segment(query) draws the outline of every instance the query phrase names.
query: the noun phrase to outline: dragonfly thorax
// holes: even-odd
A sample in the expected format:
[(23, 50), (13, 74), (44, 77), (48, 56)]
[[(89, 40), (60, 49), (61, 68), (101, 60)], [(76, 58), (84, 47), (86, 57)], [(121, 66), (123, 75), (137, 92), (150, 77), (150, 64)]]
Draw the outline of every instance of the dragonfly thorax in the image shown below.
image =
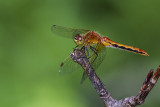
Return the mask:
[(74, 42), (75, 42), (77, 46), (78, 44), (78, 46), (83, 44), (83, 37), (79, 34), (77, 34), (74, 38)]

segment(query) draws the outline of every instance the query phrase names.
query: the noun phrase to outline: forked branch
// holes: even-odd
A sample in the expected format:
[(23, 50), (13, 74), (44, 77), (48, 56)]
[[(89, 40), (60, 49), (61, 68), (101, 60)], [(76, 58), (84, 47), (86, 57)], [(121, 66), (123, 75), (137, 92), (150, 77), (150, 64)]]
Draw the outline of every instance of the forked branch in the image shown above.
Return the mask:
[(96, 90), (101, 99), (104, 101), (105, 107), (134, 107), (138, 105), (141, 105), (145, 100), (147, 96), (156, 83), (160, 75), (160, 66), (158, 67), (156, 72), (154, 74), (152, 69), (150, 71), (145, 79), (145, 80), (137, 96), (133, 96), (129, 97), (119, 100), (117, 100), (113, 99), (109, 92), (106, 90), (103, 84), (99, 78), (96, 74), (93, 68), (89, 62), (85, 54), (85, 50), (84, 47), (81, 49), (75, 49), (70, 55), (71, 57), (76, 63), (80, 64), (87, 74), (92, 84)]

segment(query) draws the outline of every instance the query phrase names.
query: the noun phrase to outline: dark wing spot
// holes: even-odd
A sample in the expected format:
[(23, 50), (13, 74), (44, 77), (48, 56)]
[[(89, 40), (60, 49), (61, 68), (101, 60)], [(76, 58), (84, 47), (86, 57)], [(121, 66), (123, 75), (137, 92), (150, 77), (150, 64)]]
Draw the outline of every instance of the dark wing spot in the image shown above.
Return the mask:
[(61, 68), (64, 64), (64, 63), (63, 61), (60, 66)]
[(56, 27), (56, 25), (51, 26), (54, 27)]

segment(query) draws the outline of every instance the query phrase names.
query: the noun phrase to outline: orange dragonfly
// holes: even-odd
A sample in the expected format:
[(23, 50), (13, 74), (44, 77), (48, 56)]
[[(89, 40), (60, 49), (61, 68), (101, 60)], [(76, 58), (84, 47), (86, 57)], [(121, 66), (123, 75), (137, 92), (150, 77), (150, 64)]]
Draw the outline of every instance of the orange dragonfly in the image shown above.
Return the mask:
[[(111, 47), (120, 49), (140, 54), (140, 55), (149, 56), (145, 51), (135, 47), (131, 46), (124, 45), (113, 41), (106, 37), (101, 37), (100, 34), (93, 31), (82, 29), (78, 29), (70, 28), (54, 25), (53, 25), (51, 29), (54, 34), (65, 37), (70, 38), (74, 39), (73, 40), (76, 44), (77, 45), (76, 48), (80, 48), (84, 46), (85, 48), (85, 52), (88, 57), (89, 60), (94, 69), (97, 69), (100, 64), (101, 64), (104, 59), (106, 52), (106, 47)], [(71, 59), (69, 55), (65, 60), (61, 63), (59, 72), (63, 73), (64, 74), (71, 72), (76, 71), (80, 66)], [(84, 71), (81, 82), (87, 78), (86, 74)]]

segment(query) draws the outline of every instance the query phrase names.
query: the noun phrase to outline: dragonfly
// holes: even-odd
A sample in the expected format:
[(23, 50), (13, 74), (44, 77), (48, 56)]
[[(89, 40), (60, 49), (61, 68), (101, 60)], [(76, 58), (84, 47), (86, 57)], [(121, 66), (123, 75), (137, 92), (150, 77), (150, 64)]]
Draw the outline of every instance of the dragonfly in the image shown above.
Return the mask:
[[(89, 61), (94, 69), (97, 69), (102, 62), (105, 58), (106, 54), (106, 47), (116, 48), (119, 49), (124, 50), (135, 53), (146, 56), (149, 56), (148, 53), (143, 50), (140, 49), (135, 47), (121, 44), (113, 41), (107, 37), (102, 37), (101, 34), (97, 33), (98, 32), (83, 29), (79, 29), (71, 28), (55, 25), (54, 24), (51, 28), (52, 32), (57, 35), (60, 36), (73, 39), (76, 45), (76, 48), (80, 48), (84, 47), (85, 48), (85, 52)], [(80, 68), (80, 65), (79, 65), (73, 61), (70, 57), (69, 55), (60, 65), (60, 67), (59, 72), (63, 74), (67, 74), (72, 72), (75, 71)], [(81, 84), (87, 77), (86, 72), (83, 72), (82, 78), (81, 80)]]

